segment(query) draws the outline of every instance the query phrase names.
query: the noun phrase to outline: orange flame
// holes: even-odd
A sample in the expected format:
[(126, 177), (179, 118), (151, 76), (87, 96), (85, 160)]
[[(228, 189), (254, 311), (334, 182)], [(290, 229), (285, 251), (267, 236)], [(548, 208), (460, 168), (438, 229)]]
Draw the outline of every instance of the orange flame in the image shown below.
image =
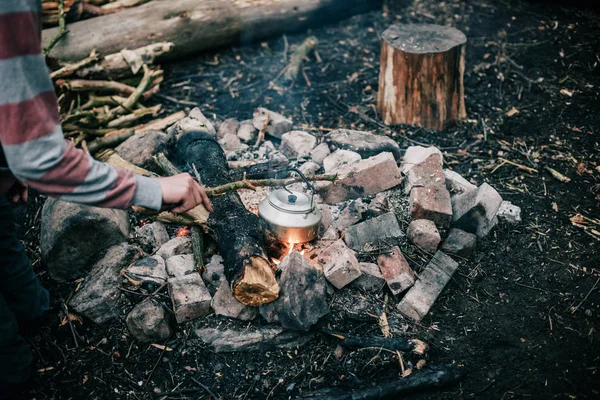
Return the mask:
[(177, 232), (176, 237), (181, 237), (188, 236), (192, 233), (191, 232), (190, 228), (186, 227), (181, 227)]

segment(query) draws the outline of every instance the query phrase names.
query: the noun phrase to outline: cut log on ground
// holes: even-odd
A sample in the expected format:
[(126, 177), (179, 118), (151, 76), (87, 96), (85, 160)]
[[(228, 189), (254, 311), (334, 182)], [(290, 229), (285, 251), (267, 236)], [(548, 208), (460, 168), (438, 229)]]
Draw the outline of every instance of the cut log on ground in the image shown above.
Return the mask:
[[(216, 236), (219, 249), (224, 260), (225, 275), (237, 300), (247, 305), (256, 306), (272, 302), (278, 298), (279, 286), (275, 278), (274, 268), (269, 259), (265, 247), (269, 240), (269, 235), (263, 221), (256, 215), (246, 210), (237, 192), (231, 191), (212, 199), (214, 212), (210, 214), (207, 225), (210, 231)], [(227, 161), (224, 153), (217, 141), (210, 135), (199, 132), (191, 132), (181, 136), (178, 141), (175, 159), (180, 163), (179, 170), (190, 170), (193, 163), (197, 167), (202, 183), (208, 187), (214, 187), (230, 183)]]
[[(108, 54), (117, 53), (124, 48), (134, 49), (151, 44), (157, 38), (174, 43), (174, 49), (165, 55), (166, 58), (176, 58), (233, 43), (244, 43), (287, 32), (303, 29), (309, 26), (333, 22), (361, 12), (380, 7), (382, 0), (266, 0), (258, 2), (243, 0), (208, 0), (204, 1), (190, 0), (171, 1), (167, 0), (155, 0), (148, 3), (113, 14), (69, 24), (69, 34), (61, 39), (52, 50), (51, 56), (62, 61), (76, 61), (84, 58), (95, 48), (99, 54)], [(54, 28), (43, 31), (43, 43), (48, 43), (59, 31)]]
[(466, 38), (463, 33), (453, 28), (437, 25), (421, 24), (391, 25), (382, 35), (378, 103), (378, 111), (385, 124), (406, 124), (417, 125), (425, 128), (442, 130), (456, 121), (466, 118), (463, 77), (465, 66), (465, 48)]
[(413, 372), (410, 376), (372, 388), (360, 390), (355, 390), (350, 393), (337, 395), (311, 396), (309, 397), (315, 400), (370, 400), (397, 399), (401, 395), (427, 389), (445, 387), (459, 382), (465, 375), (465, 369), (452, 365), (440, 365), (429, 367), (426, 370)]

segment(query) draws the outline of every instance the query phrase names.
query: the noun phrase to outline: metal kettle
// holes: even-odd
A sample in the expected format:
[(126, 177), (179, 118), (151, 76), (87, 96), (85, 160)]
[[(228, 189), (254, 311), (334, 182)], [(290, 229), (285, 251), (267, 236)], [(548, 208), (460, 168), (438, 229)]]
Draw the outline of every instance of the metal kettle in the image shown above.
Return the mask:
[(307, 186), (311, 191), (310, 197), (306, 192), (291, 190), (285, 187), (273, 191), (264, 199), (260, 203), (258, 207), (259, 216), (265, 220), (269, 225), (273, 233), (280, 241), (291, 244), (305, 243), (311, 241), (316, 238), (319, 228), (321, 220), (321, 214), (314, 201), (314, 188), (306, 179), (302, 173), (298, 173), (304, 180)]

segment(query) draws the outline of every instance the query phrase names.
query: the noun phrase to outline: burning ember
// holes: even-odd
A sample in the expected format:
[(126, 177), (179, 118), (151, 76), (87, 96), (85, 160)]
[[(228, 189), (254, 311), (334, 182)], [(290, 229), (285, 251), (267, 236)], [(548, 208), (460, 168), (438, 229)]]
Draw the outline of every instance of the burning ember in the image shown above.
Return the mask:
[(176, 234), (176, 237), (182, 237), (189, 236), (191, 233), (191, 229), (188, 227), (183, 227), (179, 229)]
[[(272, 260), (275, 265), (279, 265), (283, 259), (284, 258), (291, 254), (292, 252), (295, 248), (295, 244), (287, 243), (289, 244), (287, 244), (289, 248), (288, 250), (280, 259), (272, 258)], [(305, 250), (303, 248), (300, 252), (301, 256), (305, 254)]]

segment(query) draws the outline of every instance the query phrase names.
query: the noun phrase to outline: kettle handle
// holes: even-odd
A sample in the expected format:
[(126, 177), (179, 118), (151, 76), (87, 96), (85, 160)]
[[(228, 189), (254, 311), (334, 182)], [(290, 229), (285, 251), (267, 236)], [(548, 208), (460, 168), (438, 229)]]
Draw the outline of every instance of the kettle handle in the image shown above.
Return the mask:
[[(295, 172), (301, 177), (305, 184), (306, 184), (307, 188), (311, 190), (311, 205), (310, 203), (311, 210), (314, 209), (314, 199), (315, 189), (314, 187), (306, 177), (298, 168), (294, 167), (290, 167), (288, 168), (283, 170), (280, 172), (287, 171), (291, 171)], [(287, 188), (285, 184), (283, 187), (286, 191), (291, 192)]]

